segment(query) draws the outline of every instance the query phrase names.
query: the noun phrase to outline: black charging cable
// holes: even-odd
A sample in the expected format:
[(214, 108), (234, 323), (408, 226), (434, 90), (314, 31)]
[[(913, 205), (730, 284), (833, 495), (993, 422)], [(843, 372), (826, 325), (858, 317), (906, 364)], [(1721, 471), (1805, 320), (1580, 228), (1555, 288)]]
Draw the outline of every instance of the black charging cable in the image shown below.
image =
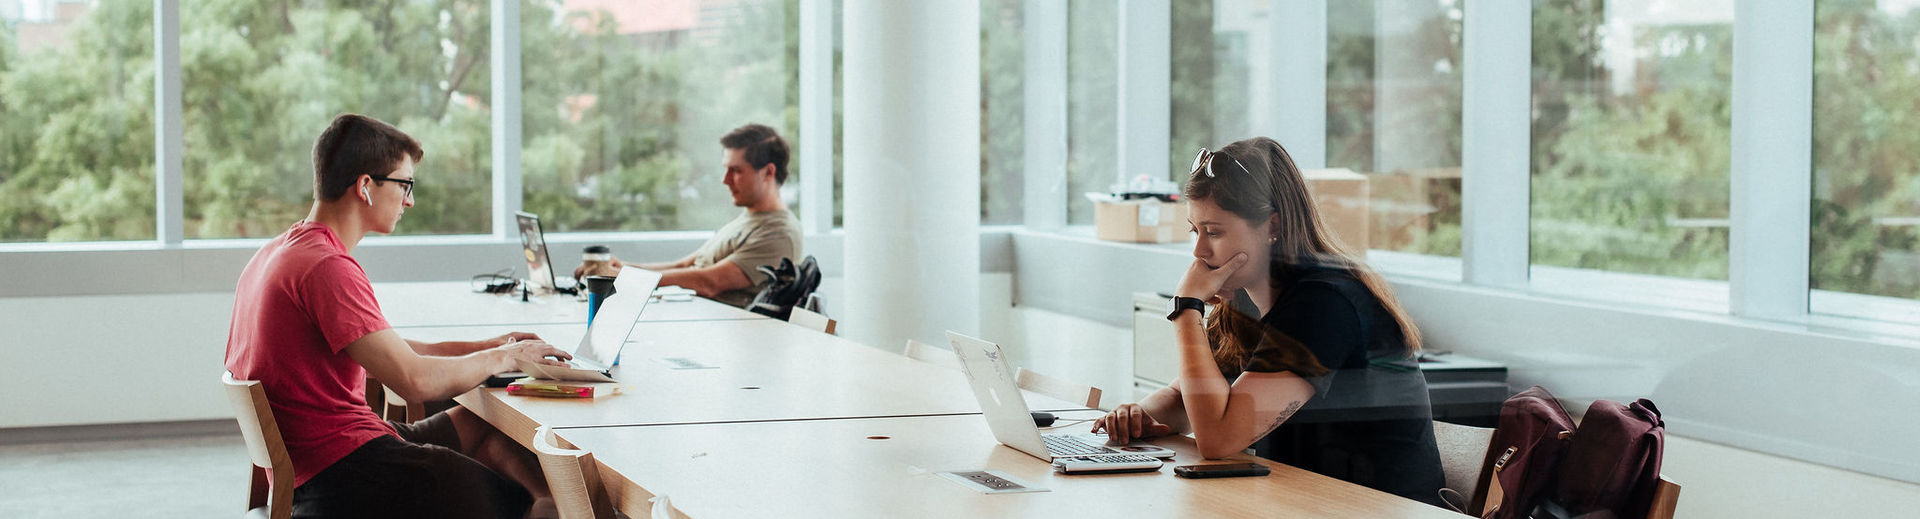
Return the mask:
[(500, 294), (508, 293), (514, 290), (518, 284), (518, 280), (513, 275), (513, 270), (509, 268), (491, 273), (474, 275), (469, 282), (473, 292), (479, 293)]

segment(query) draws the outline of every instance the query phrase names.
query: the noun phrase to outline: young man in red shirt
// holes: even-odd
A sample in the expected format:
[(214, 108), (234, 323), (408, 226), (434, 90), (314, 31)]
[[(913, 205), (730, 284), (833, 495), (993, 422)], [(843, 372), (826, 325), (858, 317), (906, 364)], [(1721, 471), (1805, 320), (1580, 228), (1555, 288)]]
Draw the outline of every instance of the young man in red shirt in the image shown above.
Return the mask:
[(235, 378), (261, 381), (295, 468), (294, 515), (300, 517), (523, 517), (537, 498), (549, 509), (550, 497), (535, 457), (472, 413), (458, 407), (411, 424), (390, 423), (375, 415), (364, 400), (365, 378), (369, 373), (411, 403), (444, 400), (475, 387), (493, 373), (514, 371), (518, 360), (560, 364), (546, 357), (570, 357), (532, 335), (518, 332), (480, 341), (427, 343), (403, 339), (385, 321), (364, 271), (350, 253), (368, 232), (391, 234), (405, 209), (413, 205), (414, 167), (425, 153), (414, 139), (385, 122), (354, 114), (338, 116), (314, 144), (315, 203), (308, 217), (262, 247), (239, 277), (225, 365)]

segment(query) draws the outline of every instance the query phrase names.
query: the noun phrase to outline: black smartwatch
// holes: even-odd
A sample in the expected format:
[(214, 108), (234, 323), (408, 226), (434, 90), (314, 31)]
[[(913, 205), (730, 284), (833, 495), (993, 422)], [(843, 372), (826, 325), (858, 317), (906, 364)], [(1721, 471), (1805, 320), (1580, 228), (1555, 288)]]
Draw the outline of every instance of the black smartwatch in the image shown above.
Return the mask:
[(1204, 315), (1204, 308), (1205, 304), (1203, 300), (1195, 298), (1177, 296), (1172, 299), (1172, 310), (1167, 319), (1170, 321), (1176, 320), (1184, 311), (1191, 309)]

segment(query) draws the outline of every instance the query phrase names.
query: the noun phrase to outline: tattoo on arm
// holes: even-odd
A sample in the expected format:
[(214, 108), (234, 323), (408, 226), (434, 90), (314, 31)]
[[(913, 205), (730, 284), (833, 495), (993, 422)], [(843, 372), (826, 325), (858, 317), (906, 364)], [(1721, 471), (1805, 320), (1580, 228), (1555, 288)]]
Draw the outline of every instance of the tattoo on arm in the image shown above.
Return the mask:
[(1287, 420), (1303, 405), (1303, 401), (1293, 401), (1288, 407), (1275, 417), (1255, 439), (1257, 441), (1270, 433)]

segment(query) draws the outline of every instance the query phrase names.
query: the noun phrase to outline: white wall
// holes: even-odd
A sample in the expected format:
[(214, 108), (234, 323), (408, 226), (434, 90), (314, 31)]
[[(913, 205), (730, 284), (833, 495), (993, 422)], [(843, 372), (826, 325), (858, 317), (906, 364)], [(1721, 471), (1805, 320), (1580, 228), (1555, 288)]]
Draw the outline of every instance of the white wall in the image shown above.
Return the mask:
[(1, 392), (0, 428), (14, 427), (187, 420), (232, 417), (231, 409), (221, 391), (220, 377), (232, 302), (231, 292), (140, 295), (0, 298), (0, 316), (5, 316), (8, 338), (0, 349), (0, 365), (9, 366), (11, 390)]

